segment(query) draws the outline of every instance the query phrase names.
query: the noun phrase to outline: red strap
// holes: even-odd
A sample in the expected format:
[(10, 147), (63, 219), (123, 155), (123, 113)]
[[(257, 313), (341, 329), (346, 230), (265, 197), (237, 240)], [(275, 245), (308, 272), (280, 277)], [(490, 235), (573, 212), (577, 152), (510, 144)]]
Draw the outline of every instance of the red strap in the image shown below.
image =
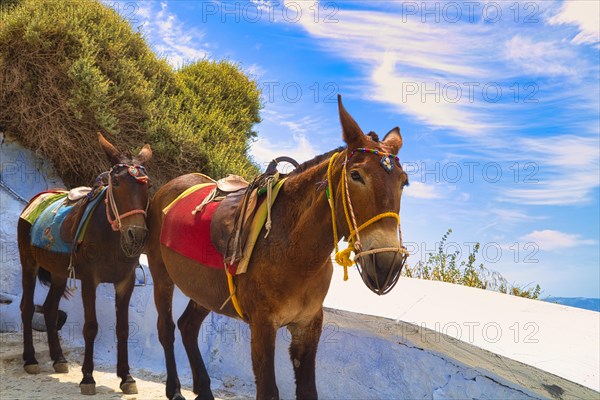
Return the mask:
[[(117, 224), (118, 220), (116, 219), (112, 219), (109, 211), (110, 207), (108, 203), (108, 198), (105, 198), (105, 205), (107, 219), (112, 228), (113, 231), (119, 231), (120, 227), (119, 228)], [(141, 209), (137, 209), (119, 215), (119, 219), (123, 219), (132, 215), (141, 214), (143, 214), (145, 218), (146, 216), (146, 211)]]

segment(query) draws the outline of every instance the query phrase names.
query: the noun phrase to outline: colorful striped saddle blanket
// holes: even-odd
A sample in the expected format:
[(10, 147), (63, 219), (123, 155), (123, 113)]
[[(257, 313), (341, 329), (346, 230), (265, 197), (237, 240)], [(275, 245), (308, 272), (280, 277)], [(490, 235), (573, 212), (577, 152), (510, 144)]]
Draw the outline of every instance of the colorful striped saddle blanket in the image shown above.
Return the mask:
[[(58, 253), (71, 253), (73, 243), (76, 247), (82, 241), (85, 235), (90, 217), (100, 201), (104, 199), (106, 186), (92, 191), (83, 199), (76, 202), (69, 201), (67, 197), (69, 192), (61, 190), (53, 190), (40, 193), (36, 195), (19, 217), (31, 223), (31, 241), (34, 246)], [(66, 234), (63, 225), (68, 218), (79, 211), (79, 221), (73, 221), (77, 224), (75, 231), (70, 234)], [(86, 208), (80, 211), (78, 207)]]

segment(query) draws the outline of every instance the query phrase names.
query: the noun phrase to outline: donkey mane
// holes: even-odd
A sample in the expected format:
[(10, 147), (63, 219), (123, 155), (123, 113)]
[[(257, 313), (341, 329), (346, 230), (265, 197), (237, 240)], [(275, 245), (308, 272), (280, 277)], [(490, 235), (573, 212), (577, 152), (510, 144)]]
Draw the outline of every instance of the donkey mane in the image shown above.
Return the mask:
[(330, 158), (334, 153), (343, 151), (347, 147), (342, 146), (323, 154), (315, 156), (314, 158), (305, 162), (301, 164), (289, 174), (290, 176), (297, 175), (319, 164), (326, 159)]

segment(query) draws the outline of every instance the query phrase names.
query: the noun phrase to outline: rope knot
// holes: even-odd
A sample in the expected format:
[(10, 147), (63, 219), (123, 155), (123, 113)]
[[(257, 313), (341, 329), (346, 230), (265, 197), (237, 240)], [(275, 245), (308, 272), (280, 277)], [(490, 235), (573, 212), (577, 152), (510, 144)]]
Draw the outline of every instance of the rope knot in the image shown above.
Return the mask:
[(335, 257), (336, 263), (344, 268), (344, 276), (343, 280), (346, 281), (348, 280), (348, 267), (352, 266), (355, 262), (350, 258), (350, 254), (353, 250), (349, 247), (344, 250), (340, 251), (338, 251), (335, 255)]

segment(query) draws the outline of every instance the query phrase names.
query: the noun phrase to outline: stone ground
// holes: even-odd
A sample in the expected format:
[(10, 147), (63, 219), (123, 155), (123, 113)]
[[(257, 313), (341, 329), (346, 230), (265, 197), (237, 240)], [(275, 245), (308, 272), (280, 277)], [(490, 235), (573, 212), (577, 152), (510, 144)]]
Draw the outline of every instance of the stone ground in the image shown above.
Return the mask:
[[(82, 377), (81, 370), (81, 362), (83, 358), (83, 348), (63, 348), (66, 357), (69, 361), (69, 372), (65, 374), (58, 374), (54, 372), (45, 338), (45, 333), (34, 332), (37, 359), (40, 364), (40, 373), (36, 375), (29, 375), (23, 370), (22, 353), (22, 335), (15, 333), (0, 333), (0, 400), (25, 399), (59, 399), (63, 400), (87, 398), (91, 400), (117, 399), (138, 400), (166, 400), (164, 383), (166, 379), (166, 374), (159, 374), (136, 370), (132, 372), (136, 380), (139, 393), (135, 395), (124, 395), (119, 388), (120, 379), (116, 375), (115, 371), (100, 366), (94, 373), (96, 383), (97, 395), (88, 397), (81, 395), (78, 385)], [(214, 392), (219, 399), (225, 400), (242, 399), (230, 393)], [(193, 392), (187, 388), (181, 392), (188, 400), (196, 398)]]

